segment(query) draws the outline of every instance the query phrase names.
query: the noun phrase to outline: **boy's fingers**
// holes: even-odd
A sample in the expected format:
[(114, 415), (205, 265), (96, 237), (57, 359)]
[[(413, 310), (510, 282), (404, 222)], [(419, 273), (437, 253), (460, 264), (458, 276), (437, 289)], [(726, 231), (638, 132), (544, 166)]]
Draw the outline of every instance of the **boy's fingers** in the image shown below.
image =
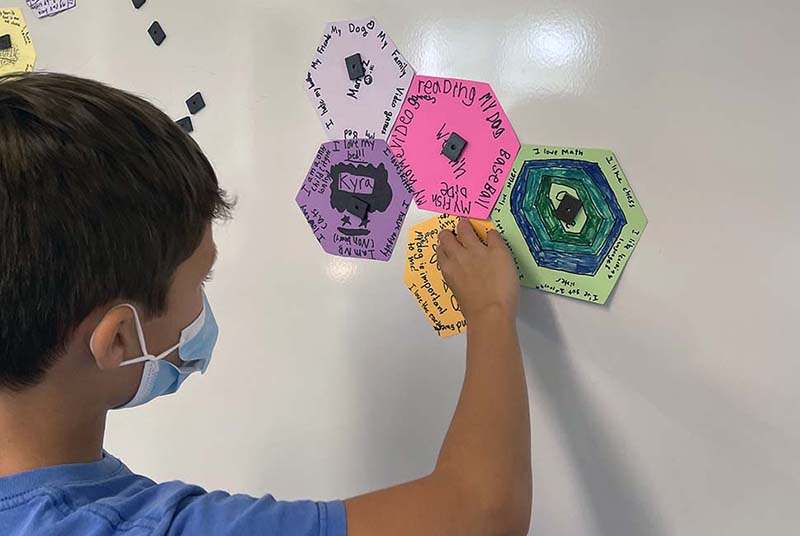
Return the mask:
[(439, 243), (436, 248), (437, 265), (438, 264), (442, 262), (447, 262), (450, 257), (448, 256), (447, 252), (444, 247), (442, 247), (441, 243)]
[(452, 257), (462, 246), (452, 232), (448, 230), (439, 231), (438, 239), (439, 237), (439, 246), (438, 251), (444, 254), (445, 257)]
[(459, 222), (457, 226), (458, 238), (465, 247), (473, 247), (480, 244), (480, 240), (471, 224), (467, 218), (460, 218)]
[(503, 247), (507, 247), (507, 245), (499, 233), (493, 229), (489, 229), (487, 237), (487, 245), (491, 248)]

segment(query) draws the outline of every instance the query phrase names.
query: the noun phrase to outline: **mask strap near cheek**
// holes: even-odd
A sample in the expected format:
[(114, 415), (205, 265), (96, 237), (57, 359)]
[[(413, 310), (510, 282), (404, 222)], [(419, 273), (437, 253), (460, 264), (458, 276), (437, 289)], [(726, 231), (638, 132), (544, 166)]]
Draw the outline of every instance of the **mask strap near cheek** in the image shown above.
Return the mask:
[(120, 363), (119, 366), (122, 367), (134, 364), (148, 361), (155, 360), (155, 357), (151, 355), (144, 355), (139, 357), (127, 360)]
[(148, 361), (158, 361), (163, 359), (176, 350), (180, 346), (180, 342), (172, 347), (167, 349), (159, 355), (155, 356), (151, 354), (144, 355), (139, 357), (127, 360), (120, 363), (120, 367)]

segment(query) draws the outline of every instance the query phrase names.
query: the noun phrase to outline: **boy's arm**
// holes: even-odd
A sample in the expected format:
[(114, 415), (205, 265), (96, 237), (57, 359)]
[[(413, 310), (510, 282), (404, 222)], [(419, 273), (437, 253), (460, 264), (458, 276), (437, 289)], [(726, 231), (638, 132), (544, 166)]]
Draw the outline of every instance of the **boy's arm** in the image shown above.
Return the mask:
[(515, 325), (519, 290), (517, 275), (510, 252), (496, 231), (489, 232), (488, 246), (482, 243), (467, 220), (459, 222), (458, 237), (449, 232), (440, 232), (439, 263), (446, 280), (455, 293), (468, 324), (466, 374), (459, 401), (433, 473), (425, 478), (345, 501), (349, 536), (394, 535), (525, 535), (530, 522), (532, 486), (530, 451), (530, 428), (526, 382)]

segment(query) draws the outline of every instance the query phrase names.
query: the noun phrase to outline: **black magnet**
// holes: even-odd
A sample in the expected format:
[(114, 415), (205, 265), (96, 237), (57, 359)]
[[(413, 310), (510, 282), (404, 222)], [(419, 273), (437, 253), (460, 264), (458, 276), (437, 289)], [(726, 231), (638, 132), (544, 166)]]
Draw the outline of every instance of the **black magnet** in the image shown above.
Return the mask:
[(0, 37), (0, 50), (5, 50), (11, 48), (11, 43), (10, 34), (6, 34), (1, 36)]
[(365, 73), (363, 65), (360, 54), (356, 53), (346, 58), (345, 61), (350, 81), (351, 80), (355, 80), (363, 77)]
[(191, 117), (187, 116), (176, 121), (176, 122), (187, 134), (193, 132), (193, 126)]
[(186, 104), (191, 114), (193, 115), (200, 111), (206, 106), (202, 95), (199, 91), (189, 98), (186, 102)]
[(132, 0), (133, 6), (137, 9), (141, 8), (142, 6), (146, 1), (147, 0)]
[(580, 200), (565, 192), (555, 212), (555, 216), (561, 221), (569, 225), (573, 225), (578, 214), (583, 206)]
[(368, 212), (370, 206), (364, 201), (354, 196), (351, 196), (347, 207), (347, 211), (355, 216), (359, 217), (363, 220), (366, 216)]
[(454, 162), (458, 160), (466, 145), (467, 141), (461, 137), (456, 133), (451, 133), (447, 140), (443, 145), (441, 154), (445, 155), (449, 159)]
[(152, 39), (154, 43), (158, 46), (162, 44), (166, 37), (166, 35), (158, 21), (154, 21), (148, 30), (148, 32)]

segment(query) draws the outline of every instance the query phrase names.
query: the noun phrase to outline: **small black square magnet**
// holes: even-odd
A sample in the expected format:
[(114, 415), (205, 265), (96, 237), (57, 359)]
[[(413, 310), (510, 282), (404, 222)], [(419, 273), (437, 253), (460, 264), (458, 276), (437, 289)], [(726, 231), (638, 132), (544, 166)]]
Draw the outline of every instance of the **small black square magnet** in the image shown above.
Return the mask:
[(369, 206), (366, 202), (354, 196), (352, 196), (349, 201), (347, 208), (348, 212), (362, 219), (363, 220), (366, 216), (368, 212)]
[(137, 9), (141, 8), (142, 6), (146, 1), (147, 0), (132, 0), (133, 6)]
[(468, 142), (456, 133), (451, 133), (447, 140), (443, 145), (441, 154), (445, 155), (449, 159), (454, 162), (458, 160), (466, 145)]
[(162, 44), (166, 37), (166, 35), (158, 21), (154, 21), (149, 28), (148, 32), (152, 39), (154, 43), (158, 46)]
[(203, 98), (202, 94), (199, 92), (197, 92), (189, 98), (186, 102), (189, 112), (193, 115), (203, 109), (206, 105)]
[(555, 211), (555, 216), (561, 221), (569, 225), (573, 225), (578, 214), (583, 206), (580, 200), (565, 192), (564, 195)]
[(11, 48), (11, 43), (10, 34), (6, 34), (1, 36), (0, 37), (0, 50), (5, 50)]
[(180, 119), (175, 122), (188, 134), (193, 132), (193, 126), (190, 116), (185, 117)]
[(349, 79), (351, 80), (355, 80), (363, 77), (365, 73), (363, 65), (360, 54), (356, 53), (346, 58), (345, 61), (348, 73)]

